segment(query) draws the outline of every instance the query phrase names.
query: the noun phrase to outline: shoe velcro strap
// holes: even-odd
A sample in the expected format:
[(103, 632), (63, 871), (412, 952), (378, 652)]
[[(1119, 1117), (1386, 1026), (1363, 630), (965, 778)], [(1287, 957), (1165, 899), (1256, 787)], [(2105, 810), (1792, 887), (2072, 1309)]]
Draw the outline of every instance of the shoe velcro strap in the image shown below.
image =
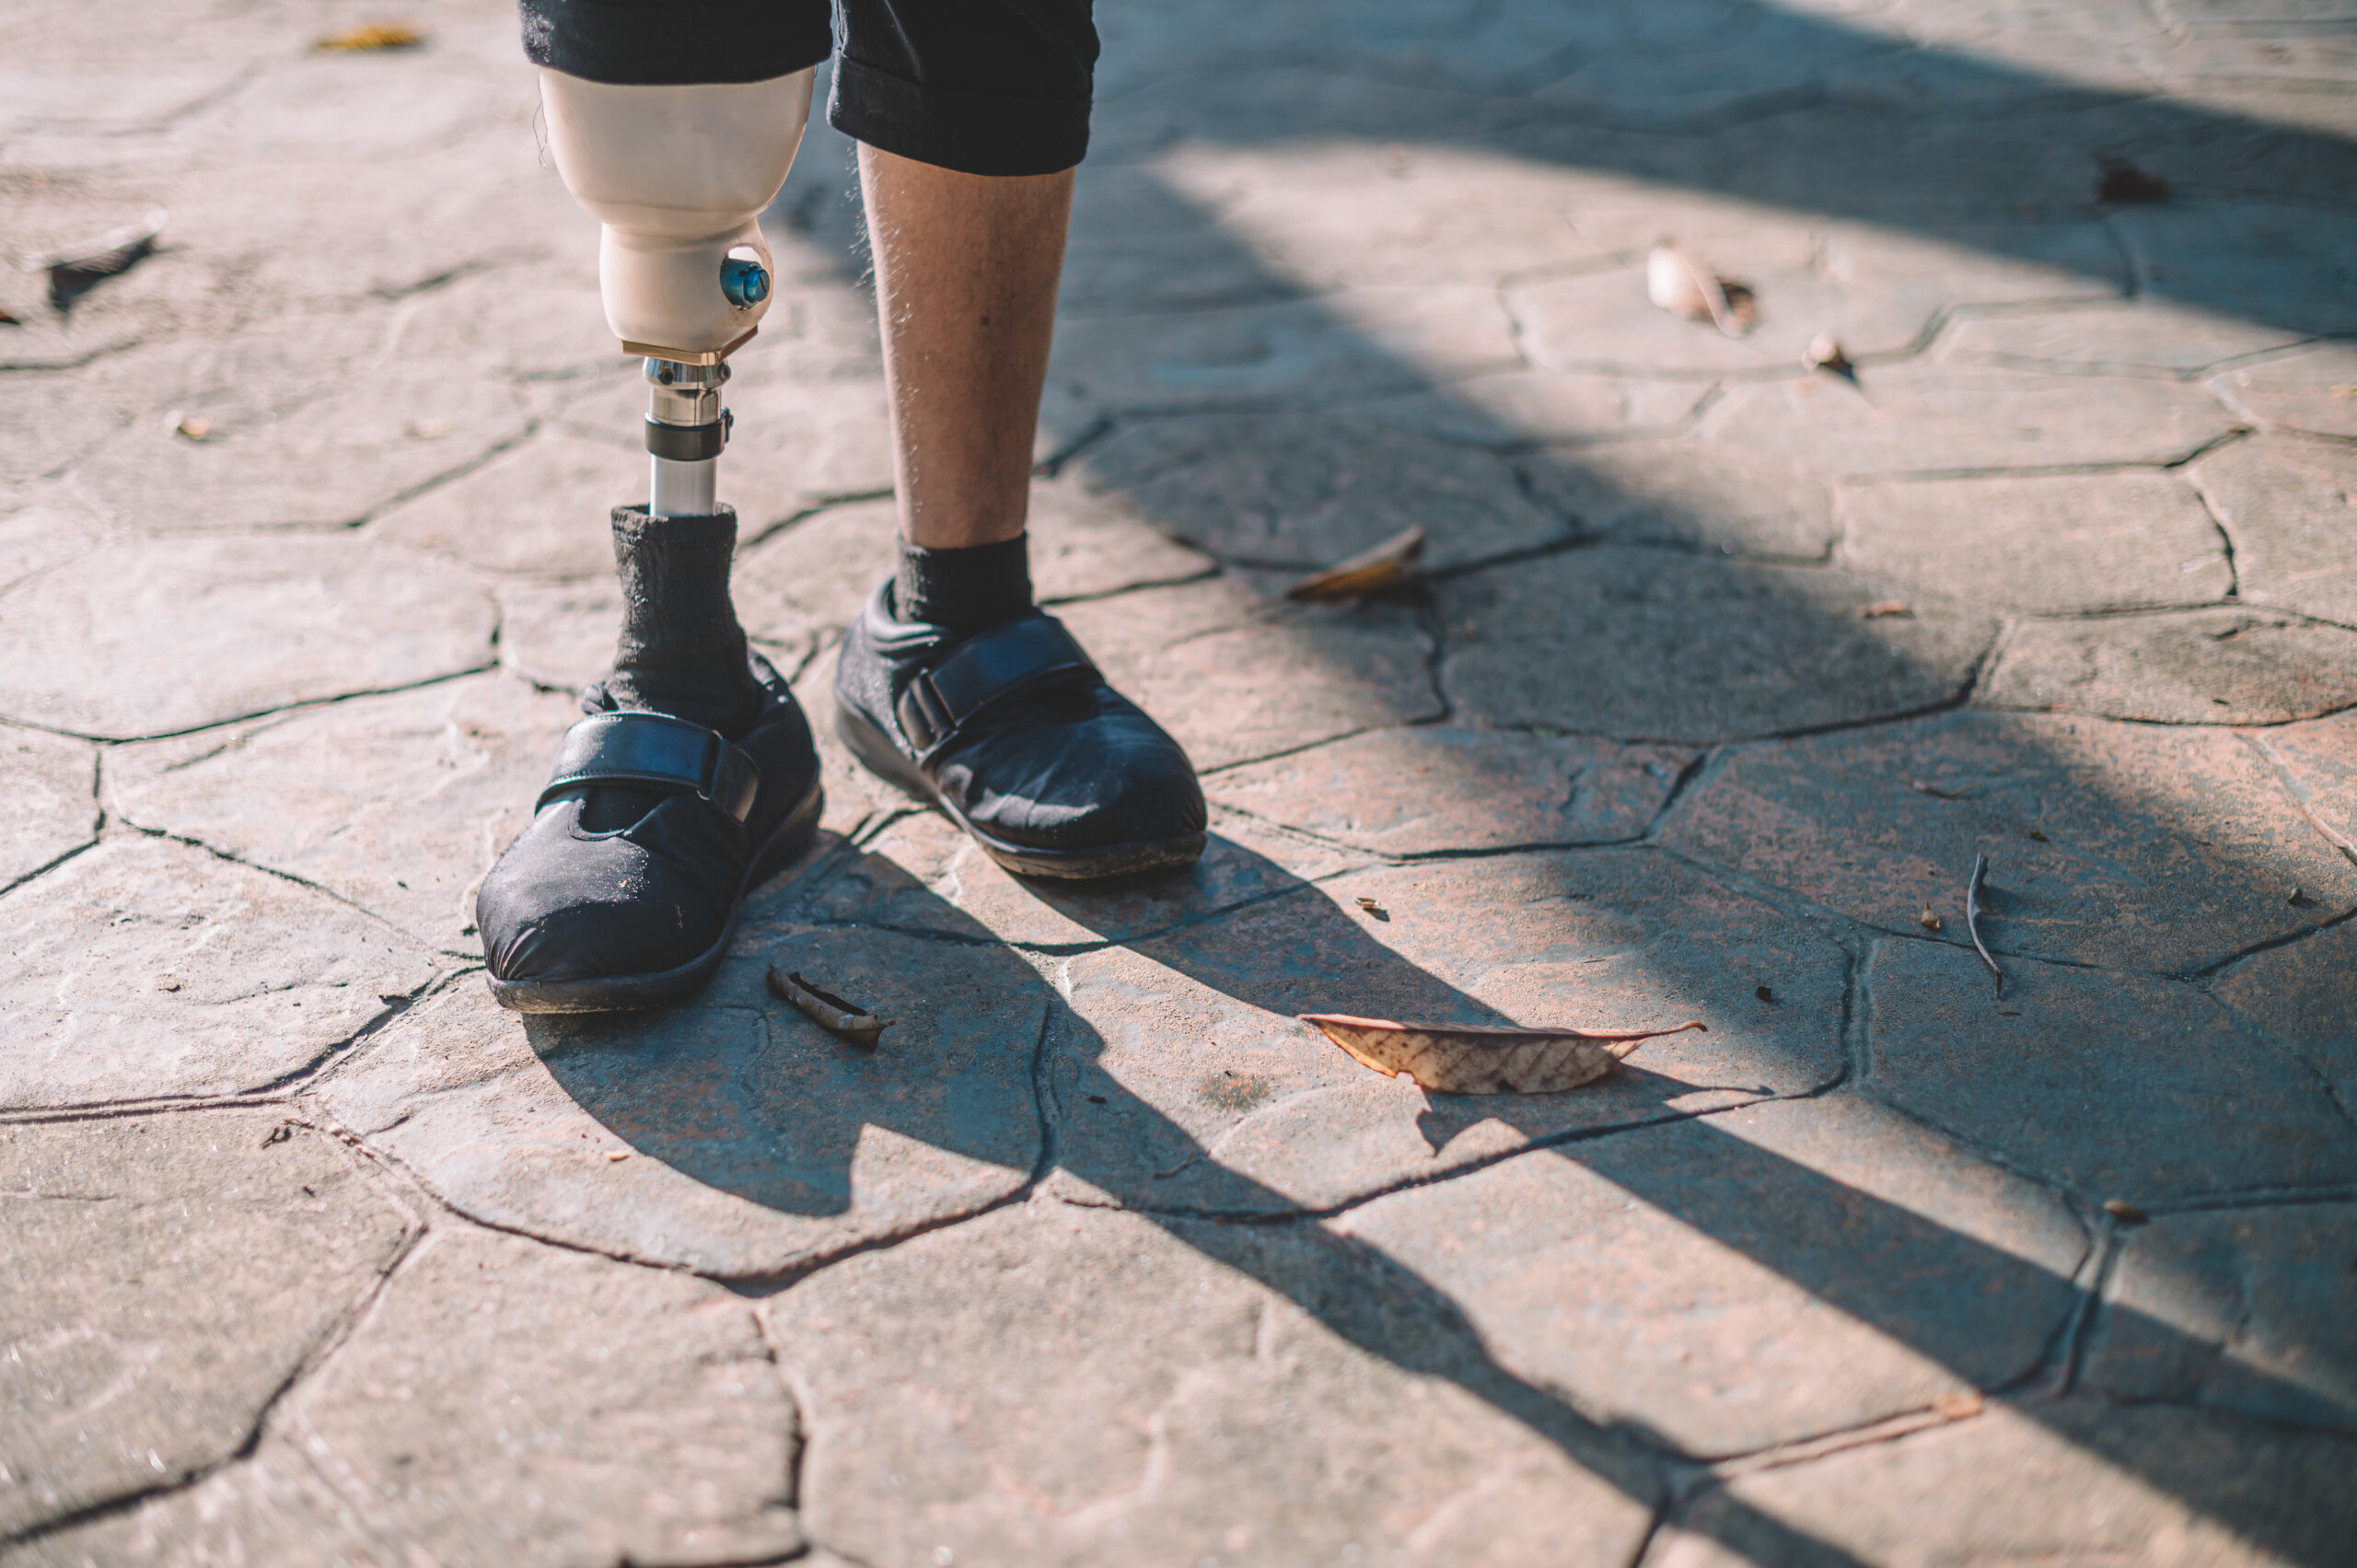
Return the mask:
[(741, 823), (749, 815), (761, 784), (760, 767), (749, 754), (707, 726), (650, 712), (623, 711), (594, 714), (572, 726), (563, 739), (553, 776), (542, 791), (535, 808), (562, 793), (588, 784), (621, 784), (681, 793), (691, 792), (717, 806)]
[(930, 751), (990, 706), (1052, 682), (1079, 678), (1103, 679), (1085, 650), (1058, 620), (1032, 614), (963, 640), (937, 664), (917, 674), (898, 701), (897, 714), (905, 736), (923, 751)]

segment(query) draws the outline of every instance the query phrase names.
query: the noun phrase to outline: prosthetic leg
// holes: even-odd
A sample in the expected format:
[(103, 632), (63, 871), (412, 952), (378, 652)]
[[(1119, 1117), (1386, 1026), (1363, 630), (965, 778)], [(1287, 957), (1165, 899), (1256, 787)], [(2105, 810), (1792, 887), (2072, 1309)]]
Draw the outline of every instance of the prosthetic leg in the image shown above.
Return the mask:
[(599, 285), (608, 319), (624, 352), (644, 356), (651, 392), (645, 436), (651, 468), (649, 514), (658, 517), (714, 515), (717, 460), (728, 436), (729, 420), (720, 400), (729, 354), (754, 336), (772, 296), (772, 258), (756, 220), (782, 186), (802, 138), (812, 95), (811, 70), (749, 85), (626, 86), (593, 82), (544, 67), (540, 72), (550, 145), (560, 175), (577, 202), (602, 224)]
[(728, 596), (736, 517), (717, 498), (716, 472), (731, 424), (721, 400), (729, 354), (753, 337), (772, 295), (772, 260), (756, 218), (781, 188), (803, 133), (811, 97), (810, 70), (749, 84), (607, 85), (544, 67), (540, 71), (550, 145), (568, 190), (603, 225), (599, 280), (609, 323), (626, 352), (643, 356), (651, 401), (643, 429), (651, 470), (648, 505), (616, 509), (611, 522), (624, 618), (612, 674), (588, 690), (531, 821), (485, 877), (476, 906), (492, 992), (504, 1006), (529, 1012), (599, 1012), (660, 1005), (701, 986), (724, 958), (744, 890), (799, 855), (815, 832), (822, 805), (811, 729), (783, 678), (749, 647)]

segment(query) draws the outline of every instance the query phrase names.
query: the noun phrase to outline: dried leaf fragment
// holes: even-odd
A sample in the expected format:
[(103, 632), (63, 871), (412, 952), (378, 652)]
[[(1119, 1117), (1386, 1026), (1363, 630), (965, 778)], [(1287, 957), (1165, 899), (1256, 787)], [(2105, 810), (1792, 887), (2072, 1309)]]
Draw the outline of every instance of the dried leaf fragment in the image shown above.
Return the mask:
[(212, 427), (209, 419), (200, 415), (191, 415), (176, 421), (173, 427), (175, 433), (192, 441), (202, 441), (210, 434)]
[(1747, 285), (1715, 274), (1673, 241), (1666, 239), (1654, 247), (1647, 256), (1646, 279), (1648, 299), (1658, 308), (1694, 320), (1709, 319), (1729, 337), (1742, 336), (1757, 319), (1757, 300), (1754, 292)]
[(1983, 943), (1978, 928), (1980, 910), (1980, 898), (1985, 881), (1987, 864), (1985, 854), (1977, 854), (1975, 866), (1968, 885), (1966, 907), (1968, 935), (1981, 960), (1992, 975), (1998, 995), (2002, 998), (2003, 975)]
[(2049, 838), (2043, 830), (2033, 828), (2026, 830), (2026, 837), (2032, 841), (2042, 843), (2050, 842)]
[(1985, 1407), (1985, 1398), (1977, 1391), (1967, 1390), (1951, 1392), (1936, 1397), (1932, 1402), (1932, 1411), (1947, 1421), (1960, 1421), (1980, 1414)]
[(1700, 1020), (1658, 1029), (1622, 1031), (1410, 1023), (1335, 1014), (1300, 1016), (1361, 1063), (1392, 1077), (1406, 1076), (1428, 1091), (1470, 1095), (1552, 1093), (1575, 1087), (1605, 1075), (1646, 1040), (1687, 1030), (1705, 1030)]
[(1366, 551), (1295, 582), (1285, 592), (1289, 599), (1313, 601), (1360, 598), (1402, 586), (1414, 576), (1414, 566), (1423, 552), (1426, 536), (1421, 527), (1414, 526)]
[(1922, 908), (1919, 917), (1919, 924), (1925, 930), (1935, 933), (1943, 929), (1943, 920), (1927, 905)]
[(180, 990), (182, 982), (177, 976), (168, 973), (157, 975), (154, 984), (157, 990), (162, 992), (176, 992)]
[(877, 1045), (881, 1029), (889, 1026), (892, 1020), (881, 1020), (866, 1010), (821, 989), (797, 972), (785, 971), (773, 965), (767, 970), (770, 988), (830, 1033), (872, 1050)]
[(1958, 799), (1967, 797), (1977, 792), (1978, 785), (1970, 785), (1954, 789), (1936, 785), (1923, 780), (1909, 779), (1910, 787), (1920, 793), (1942, 799)]
[(1376, 899), (1366, 896), (1359, 896), (1355, 901), (1360, 910), (1377, 921), (1387, 922), (1390, 918), (1388, 912)]
[(27, 272), (49, 272), (53, 291), (65, 290), (124, 272), (153, 250), (168, 218), (165, 208), (148, 209), (139, 219), (85, 239), (70, 242), (43, 252), (26, 253), (18, 257), (18, 267)]
[(1875, 619), (1891, 617), (1913, 618), (1914, 612), (1911, 606), (1901, 600), (1883, 600), (1871, 603), (1862, 608), (1859, 613), (1861, 619)]
[(632, 1156), (632, 1152), (627, 1150), (613, 1150), (607, 1153), (606, 1157), (609, 1162), (618, 1163), (629, 1159)]
[(13, 326), (22, 324), (21, 319), (12, 312), (4, 308), (0, 308), (0, 325)]
[(1838, 376), (1853, 383), (1857, 382), (1857, 367), (1830, 332), (1820, 332), (1814, 337), (1803, 353), (1802, 361), (1804, 367), (1812, 370), (1820, 370)]
[(2120, 1198), (2113, 1198), (2105, 1201), (2101, 1206), (2107, 1214), (2126, 1225), (2141, 1225), (2148, 1222), (2150, 1216), (2138, 1206)]
[(2167, 182), (2130, 161), (2104, 158), (2098, 160), (2101, 171), (2096, 185), (2096, 198), (2099, 202), (2115, 204), (2152, 203), (2165, 200), (2170, 192)]
[(405, 24), (387, 23), (364, 25), (325, 35), (317, 41), (315, 48), (318, 52), (392, 52), (414, 49), (424, 45), (424, 38), (420, 31)]
[(1764, 984), (1755, 986), (1755, 995), (1759, 1001), (1771, 1004), (1776, 1000), (1771, 987)]

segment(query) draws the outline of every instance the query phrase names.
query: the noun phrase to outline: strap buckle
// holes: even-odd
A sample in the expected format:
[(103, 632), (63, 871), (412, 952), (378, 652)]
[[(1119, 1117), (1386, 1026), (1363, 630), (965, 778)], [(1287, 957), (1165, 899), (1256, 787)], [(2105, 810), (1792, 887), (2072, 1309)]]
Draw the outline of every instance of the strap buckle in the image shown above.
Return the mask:
[(542, 791), (535, 809), (560, 794), (589, 784), (626, 784), (695, 795), (742, 822), (749, 817), (758, 795), (761, 773), (751, 756), (707, 726), (654, 713), (628, 710), (589, 715), (567, 731), (552, 777)]
[(1103, 679), (1096, 666), (1065, 627), (1052, 617), (1035, 613), (968, 638), (911, 679), (895, 703), (895, 715), (906, 738), (923, 754), (932, 751), (987, 708), (1056, 681)]

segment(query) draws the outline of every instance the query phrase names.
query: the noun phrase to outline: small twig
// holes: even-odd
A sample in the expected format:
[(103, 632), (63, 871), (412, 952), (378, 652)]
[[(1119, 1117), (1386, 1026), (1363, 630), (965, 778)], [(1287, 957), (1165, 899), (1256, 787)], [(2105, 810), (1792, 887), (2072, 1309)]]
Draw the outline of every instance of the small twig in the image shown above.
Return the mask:
[(1975, 865), (1968, 887), (1966, 908), (1968, 933), (1981, 960), (1994, 978), (1997, 994), (2002, 997), (2003, 975), (1983, 943), (1978, 928), (1980, 905), (1980, 900), (1987, 867), (1986, 854), (1977, 854)]

